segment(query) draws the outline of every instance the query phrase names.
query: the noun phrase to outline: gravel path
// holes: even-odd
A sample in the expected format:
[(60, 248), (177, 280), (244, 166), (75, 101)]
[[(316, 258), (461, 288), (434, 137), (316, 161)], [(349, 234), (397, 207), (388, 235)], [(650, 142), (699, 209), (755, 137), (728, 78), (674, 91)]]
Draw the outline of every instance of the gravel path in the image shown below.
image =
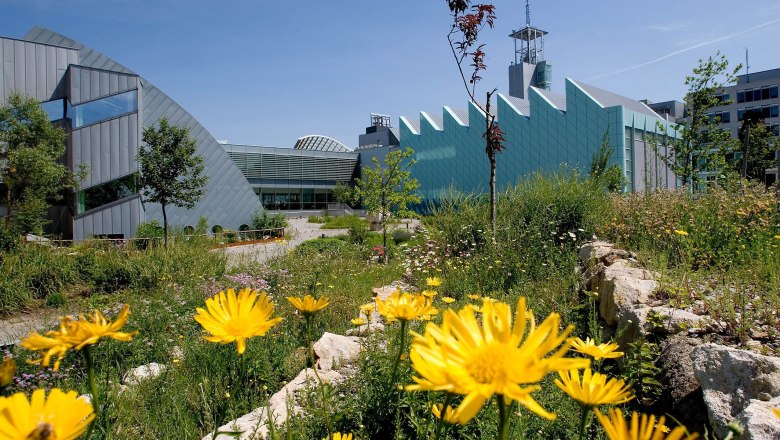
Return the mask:
[(223, 249), (228, 258), (228, 266), (231, 267), (250, 262), (264, 262), (273, 257), (282, 255), (294, 248), (302, 242), (324, 236), (329, 237), (346, 234), (348, 229), (320, 229), (321, 224), (313, 223), (309, 223), (307, 218), (292, 218), (288, 219), (289, 225), (285, 230), (285, 234), (288, 239), (282, 242), (277, 242), (230, 247)]

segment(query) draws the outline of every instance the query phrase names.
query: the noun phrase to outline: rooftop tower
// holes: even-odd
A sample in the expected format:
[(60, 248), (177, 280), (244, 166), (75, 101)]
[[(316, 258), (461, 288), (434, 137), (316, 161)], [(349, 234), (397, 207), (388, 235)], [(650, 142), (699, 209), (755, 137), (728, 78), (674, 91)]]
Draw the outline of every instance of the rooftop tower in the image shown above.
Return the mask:
[(544, 36), (548, 33), (538, 28), (531, 26), (529, 0), (526, 0), (526, 24), (524, 28), (513, 32), (509, 35), (514, 41), (515, 54), (514, 61), (509, 67), (509, 95), (526, 100), (529, 86), (550, 90), (552, 75), (552, 67), (544, 58)]

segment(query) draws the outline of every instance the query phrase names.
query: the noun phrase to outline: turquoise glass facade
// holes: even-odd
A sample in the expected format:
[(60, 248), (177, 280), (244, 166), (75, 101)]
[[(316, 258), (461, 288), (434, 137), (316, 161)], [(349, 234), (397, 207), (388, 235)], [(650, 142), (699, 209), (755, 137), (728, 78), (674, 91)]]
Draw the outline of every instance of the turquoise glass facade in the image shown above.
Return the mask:
[[(647, 140), (658, 140), (658, 123), (668, 127), (668, 123), (642, 103), (567, 79), (565, 96), (530, 86), (527, 100), (496, 94), (497, 122), (505, 134), (504, 151), (497, 156), (497, 185), (500, 190), (537, 171), (556, 171), (564, 164), (587, 172), (593, 155), (599, 148), (606, 133), (613, 149), (612, 162), (621, 166), (628, 180), (627, 191), (641, 191), (651, 188), (677, 186), (677, 180), (665, 166)], [(444, 107), (442, 116), (420, 112), (419, 122), (404, 117), (400, 119), (400, 147), (411, 147), (415, 152), (416, 164), (412, 169), (413, 176), (420, 180), (420, 192), (423, 199), (434, 201), (451, 188), (464, 192), (488, 192), (489, 165), (482, 136), (485, 126), (485, 116), (475, 104), (469, 102), (467, 113)]]

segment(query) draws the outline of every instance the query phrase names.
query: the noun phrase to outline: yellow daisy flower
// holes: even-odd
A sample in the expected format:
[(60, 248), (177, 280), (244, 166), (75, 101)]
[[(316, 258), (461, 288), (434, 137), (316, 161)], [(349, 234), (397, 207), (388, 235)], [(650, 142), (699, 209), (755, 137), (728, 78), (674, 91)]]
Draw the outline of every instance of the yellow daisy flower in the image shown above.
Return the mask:
[(683, 230), (676, 230), (678, 229), (674, 230), (674, 233), (678, 235), (684, 236), (688, 236), (689, 235), (688, 232), (687, 232)]
[(70, 331), (62, 335), (61, 339), (67, 341), (73, 345), (76, 350), (81, 350), (84, 346), (97, 344), (101, 338), (110, 338), (122, 341), (130, 341), (137, 332), (128, 333), (119, 331), (125, 324), (129, 316), (129, 304), (125, 304), (114, 322), (108, 321), (102, 313), (97, 309), (90, 315), (86, 319), (83, 314), (78, 321), (72, 321), (75, 326), (75, 331)]
[(434, 290), (423, 290), (421, 293), (421, 295), (425, 296), (426, 298), (433, 299), (438, 293)]
[(226, 344), (236, 342), (239, 355), (244, 353), (246, 339), (256, 336), (262, 336), (267, 333), (269, 329), (280, 322), (282, 318), (270, 318), (275, 306), (265, 292), (258, 295), (257, 291), (245, 287), (237, 296), (234, 289), (228, 289), (227, 295), (223, 290), (213, 297), (206, 300), (206, 309), (197, 308), (197, 313), (194, 318), (211, 335), (204, 338), (209, 341)]
[(17, 366), (15, 360), (9, 357), (5, 359), (0, 365), (0, 387), (8, 386), (12, 381), (17, 371)]
[(78, 394), (74, 391), (65, 392), (54, 387), (47, 397), (44, 389), (38, 389), (33, 392), (30, 401), (21, 391), (9, 397), (0, 397), (0, 438), (11, 440), (41, 439), (74, 440), (84, 433), (89, 424), (95, 417), (92, 406), (86, 401), (78, 398)]
[(440, 278), (436, 277), (426, 278), (426, 285), (429, 287), (438, 287), (442, 284), (442, 280)]
[(454, 298), (450, 297), (441, 297), (442, 301), (447, 304), (450, 304), (456, 301)]
[(430, 316), (438, 314), (438, 310), (432, 306), (432, 304), (428, 299), (421, 295), (413, 295), (399, 290), (394, 293), (384, 300), (378, 297), (376, 299), (377, 311), (390, 322), (397, 321), (408, 321), (424, 319), (429, 319)]
[(287, 300), (299, 311), (305, 316), (311, 316), (322, 310), (329, 305), (329, 298), (323, 297), (316, 299), (310, 295), (306, 295), (302, 298), (296, 297), (287, 297)]
[(585, 341), (579, 338), (570, 338), (568, 342), (571, 346), (573, 350), (591, 357), (595, 360), (620, 358), (625, 353), (616, 351), (619, 347), (617, 343), (610, 343), (596, 344), (594, 340), (589, 337), (587, 337)]
[(352, 325), (357, 326), (361, 326), (366, 324), (368, 322), (363, 318), (356, 318), (351, 320)]
[(559, 371), (560, 378), (554, 381), (556, 385), (581, 405), (587, 407), (594, 407), (607, 404), (614, 405), (626, 402), (634, 398), (629, 388), (623, 380), (608, 377), (597, 372), (593, 373), (589, 368), (584, 370), (581, 379), (578, 370)]
[(443, 404), (436, 404), (431, 407), (432, 413), (436, 419), (442, 420), (449, 424), (457, 424), (457, 415), (455, 410), (449, 405), (442, 411)]
[[(332, 439), (333, 440), (353, 440), (353, 434), (349, 433), (350, 434), (343, 434), (339, 432), (333, 434)], [(330, 438), (326, 437), (321, 440), (330, 440), (328, 439)]]
[(369, 316), (374, 312), (376, 308), (376, 304), (374, 302), (370, 303), (364, 304), (360, 306), (360, 313), (365, 314), (363, 315)]
[(633, 411), (629, 426), (620, 409), (615, 408), (610, 411), (607, 416), (601, 414), (600, 411), (596, 410), (596, 415), (609, 440), (692, 440), (698, 438), (698, 434), (688, 434), (685, 427), (679, 426), (670, 431), (665, 424), (665, 419), (662, 415), (656, 422), (656, 417), (652, 415), (640, 414)]
[(456, 411), (458, 424), (466, 424), (477, 414), (487, 400), (495, 394), (501, 394), (508, 403), (514, 400), (542, 417), (552, 420), (556, 416), (540, 406), (530, 394), (540, 389), (539, 383), (547, 373), (589, 367), (590, 361), (586, 359), (564, 358), (570, 347), (564, 343), (573, 326), (568, 326), (563, 332), (559, 332), (560, 316), (553, 312), (537, 328), (532, 312), (527, 309), (525, 298), (519, 298), (513, 324), (512, 309), (507, 303), (484, 303), (482, 324), (478, 321), (472, 308), (466, 306), (458, 312), (449, 309), (444, 313), (442, 326), (431, 323), (427, 324), (424, 335), (412, 332), (413, 337), (410, 355), (412, 366), (419, 376), (413, 377), (415, 383), (405, 387), (410, 391), (443, 391), (466, 396)]
[(472, 300), (478, 300), (482, 299), (482, 296), (477, 294), (468, 294), (467, 297)]

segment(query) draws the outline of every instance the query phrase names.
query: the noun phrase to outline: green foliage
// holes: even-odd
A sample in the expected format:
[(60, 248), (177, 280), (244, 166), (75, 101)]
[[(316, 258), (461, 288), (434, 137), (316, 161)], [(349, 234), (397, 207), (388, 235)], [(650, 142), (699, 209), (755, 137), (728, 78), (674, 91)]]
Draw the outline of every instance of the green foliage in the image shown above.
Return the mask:
[(369, 237), (370, 233), (366, 224), (362, 223), (354, 223), (349, 226), (348, 232), (349, 242), (356, 244), (362, 244), (366, 243)]
[(605, 133), (599, 150), (593, 154), (590, 168), (589, 177), (599, 185), (603, 186), (607, 191), (614, 192), (620, 192), (624, 190), (627, 182), (621, 167), (616, 164), (609, 164), (613, 150), (609, 143), (608, 133)]
[(342, 216), (328, 217), (325, 223), (320, 229), (341, 229), (352, 228), (353, 226), (366, 228), (369, 226), (367, 221), (355, 215), (346, 215)]
[(354, 204), (357, 199), (355, 188), (348, 183), (339, 180), (333, 190), (333, 194), (335, 198), (338, 202), (350, 205)]
[(67, 189), (75, 188), (76, 177), (59, 160), (65, 152), (65, 132), (51, 124), (46, 114), (35, 99), (26, 97), (17, 92), (13, 92), (4, 104), (0, 104), (0, 152), (0, 192), (1, 202), (8, 210), (5, 219), (5, 227), (17, 234), (32, 233), (41, 234), (46, 223), (45, 216), (51, 201), (59, 201)]
[[(656, 147), (656, 152), (681, 180), (684, 187), (692, 184), (695, 189), (701, 182), (702, 173), (712, 174), (718, 179), (725, 179), (727, 174), (726, 157), (734, 151), (735, 141), (728, 130), (724, 130), (719, 127), (719, 121), (709, 117), (709, 112), (712, 107), (730, 104), (730, 100), (723, 101), (720, 96), (724, 91), (724, 87), (733, 84), (736, 80), (736, 73), (742, 68), (741, 64), (730, 70), (726, 57), (718, 52), (715, 57), (710, 57), (706, 60), (699, 60), (698, 66), (693, 69), (693, 74), (685, 77), (685, 84), (688, 88), (684, 101), (687, 117), (683, 119), (670, 131), (659, 123), (659, 128), (662, 138), (660, 144), (671, 149), (669, 154), (664, 154)], [(660, 145), (652, 141), (653, 146)]]
[(647, 407), (656, 402), (661, 395), (662, 391), (662, 385), (658, 379), (661, 372), (660, 368), (656, 366), (657, 361), (660, 356), (660, 349), (658, 345), (641, 339), (634, 342), (629, 343), (623, 359), (623, 366), (621, 372), (622, 377), (631, 383), (632, 389), (638, 401), (643, 405)]
[(208, 177), (202, 174), (205, 167), (203, 158), (196, 154), (196, 144), (186, 128), (170, 125), (166, 117), (162, 117), (157, 128), (148, 126), (143, 132), (143, 140), (145, 147), (139, 149), (138, 160), (141, 172), (139, 184), (146, 201), (161, 204), (163, 216), (164, 237), (167, 243), (168, 227), (166, 208), (169, 205), (190, 209), (203, 197)]
[(8, 228), (4, 224), (0, 224), (0, 253), (5, 252), (11, 252), (17, 248), (21, 241), (21, 237)]
[(136, 230), (136, 237), (141, 238), (162, 238), (164, 233), (163, 229), (159, 224), (159, 223), (156, 219), (152, 219), (139, 224)]
[(264, 209), (259, 209), (254, 215), (252, 221), (252, 229), (256, 230), (273, 229), (288, 227), (288, 222), (285, 216), (280, 213), (269, 215), (268, 211)]
[(775, 167), (778, 164), (774, 157), (775, 150), (779, 146), (774, 135), (767, 127), (763, 121), (757, 121), (750, 118), (745, 118), (739, 132), (740, 144), (735, 150), (741, 153), (739, 158), (734, 161), (734, 170), (745, 178), (753, 180), (764, 181), (767, 169)]
[[(415, 192), (419, 187), (417, 179), (410, 177), (410, 168), (416, 161), (411, 158), (414, 153), (410, 147), (404, 150), (391, 151), (385, 158), (383, 167), (376, 158), (372, 159), (373, 167), (363, 167), (363, 177), (356, 180), (356, 194), (361, 200), (368, 213), (378, 215), (383, 230), (383, 246), (387, 248), (387, 223), (391, 217), (402, 217), (414, 214), (407, 208), (410, 203), (420, 203), (421, 199)], [(387, 262), (387, 253), (385, 253), (385, 262)]]

